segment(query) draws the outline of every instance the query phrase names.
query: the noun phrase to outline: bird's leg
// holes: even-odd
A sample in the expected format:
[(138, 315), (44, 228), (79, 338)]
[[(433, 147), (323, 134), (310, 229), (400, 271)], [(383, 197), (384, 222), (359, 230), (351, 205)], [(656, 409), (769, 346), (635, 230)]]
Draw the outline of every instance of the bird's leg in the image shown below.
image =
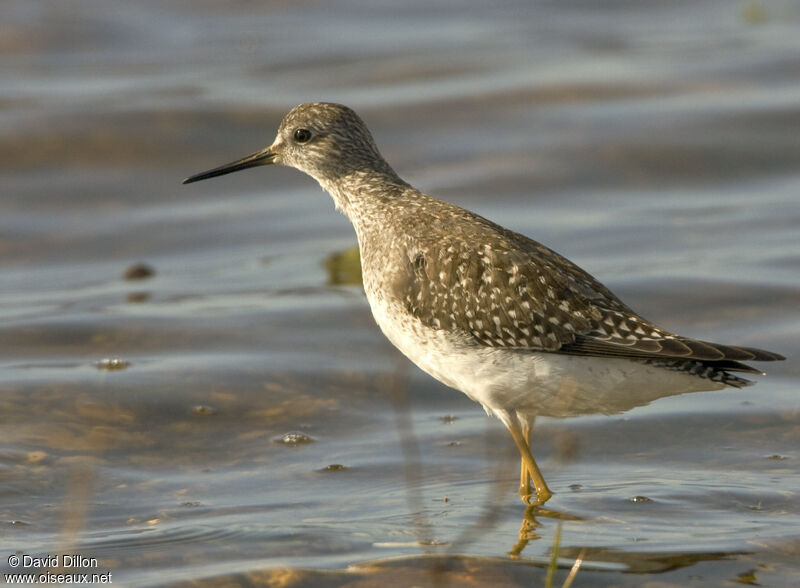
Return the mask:
[[(520, 464), (521, 462), (520, 477), (520, 485), (519, 492), (523, 499), (523, 501), (527, 502), (527, 498), (532, 495), (531, 483), (531, 475), (524, 459), (521, 453)], [(521, 428), (522, 436), (525, 443), (530, 448), (530, 437), (531, 427), (529, 421), (524, 421)]]
[[(531, 453), (528, 442), (516, 415), (507, 415), (511, 418), (504, 419), (521, 455), (522, 462), (527, 468), (528, 475), (536, 490), (536, 503), (540, 505), (547, 501), (553, 495), (548, 487)], [(528, 502), (527, 497), (523, 496), (523, 501)]]

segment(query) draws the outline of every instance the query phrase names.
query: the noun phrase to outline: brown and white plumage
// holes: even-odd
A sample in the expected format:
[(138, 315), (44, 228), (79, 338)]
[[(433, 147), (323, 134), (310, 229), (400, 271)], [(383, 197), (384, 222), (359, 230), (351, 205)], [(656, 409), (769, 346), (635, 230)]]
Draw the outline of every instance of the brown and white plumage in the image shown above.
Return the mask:
[(272, 146), (235, 162), (188, 178), (187, 183), (263, 164), (282, 164), (297, 168), (315, 178), (352, 222), (359, 240), (365, 291), (374, 316), (386, 337), (423, 370), (474, 399), (505, 423), (521, 451), (524, 489), (532, 477), (540, 503), (551, 495), (530, 453), (528, 433), (536, 415), (566, 416), (594, 412), (615, 413), (670, 395), (750, 383), (732, 372), (760, 372), (741, 362), (781, 360), (781, 355), (758, 349), (717, 344), (676, 335), (639, 316), (587, 272), (545, 246), (461, 208), (425, 195), (404, 182), (382, 157), (364, 122), (350, 109), (339, 104), (311, 103), (295, 107), (283, 120)]
[(408, 268), (398, 275), (394, 285), (396, 297), (404, 301), (410, 313), (431, 328), (467, 333), (484, 346), (605, 357), (658, 360), (662, 359), (706, 362), (720, 370), (760, 372), (736, 362), (781, 360), (780, 355), (757, 349), (722, 345), (679, 336), (661, 328), (639, 316), (604, 286), (575, 264), (539, 243), (460, 208), (419, 195), (413, 196), (435, 210), (432, 214), (419, 205), (408, 225), (417, 224), (422, 237), (415, 236), (413, 244), (409, 244)]

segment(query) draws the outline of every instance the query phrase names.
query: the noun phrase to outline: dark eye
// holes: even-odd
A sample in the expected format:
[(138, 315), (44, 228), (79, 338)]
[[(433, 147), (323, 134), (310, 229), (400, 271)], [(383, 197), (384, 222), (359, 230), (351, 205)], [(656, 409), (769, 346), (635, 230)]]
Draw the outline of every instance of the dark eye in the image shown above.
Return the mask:
[(307, 129), (303, 128), (295, 129), (294, 135), (294, 139), (299, 143), (305, 143), (311, 139), (312, 133)]

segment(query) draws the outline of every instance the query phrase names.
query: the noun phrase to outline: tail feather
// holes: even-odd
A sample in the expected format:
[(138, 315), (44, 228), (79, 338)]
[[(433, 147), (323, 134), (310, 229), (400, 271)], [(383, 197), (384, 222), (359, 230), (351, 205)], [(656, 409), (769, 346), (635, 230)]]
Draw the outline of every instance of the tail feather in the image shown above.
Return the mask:
[(703, 378), (726, 385), (739, 388), (754, 384), (753, 381), (741, 377), (729, 372), (734, 371), (751, 373), (763, 376), (763, 372), (744, 364), (734, 361), (727, 360), (717, 361), (684, 360), (680, 359), (658, 359), (646, 360), (648, 364), (683, 372), (693, 376)]

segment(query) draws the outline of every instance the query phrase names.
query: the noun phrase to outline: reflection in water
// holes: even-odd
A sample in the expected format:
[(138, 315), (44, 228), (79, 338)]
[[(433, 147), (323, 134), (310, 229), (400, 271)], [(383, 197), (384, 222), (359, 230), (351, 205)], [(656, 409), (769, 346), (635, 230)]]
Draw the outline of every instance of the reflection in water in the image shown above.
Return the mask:
[[(509, 555), (513, 557), (518, 558), (531, 540), (540, 539), (540, 535), (535, 530), (542, 525), (537, 519), (540, 518), (545, 518), (563, 521), (581, 521), (585, 520), (584, 518), (545, 508), (537, 504), (533, 504), (526, 507), (519, 533), (519, 539), (509, 551)], [(560, 530), (556, 536), (556, 540), (560, 538)], [(577, 559), (582, 559), (582, 555), (579, 555)]]

